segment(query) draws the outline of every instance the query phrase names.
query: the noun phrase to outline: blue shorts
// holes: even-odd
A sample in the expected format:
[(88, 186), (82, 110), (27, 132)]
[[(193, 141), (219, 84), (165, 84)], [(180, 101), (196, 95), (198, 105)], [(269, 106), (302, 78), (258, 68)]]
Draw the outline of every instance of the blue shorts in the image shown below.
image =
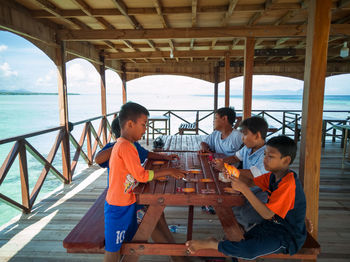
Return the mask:
[(119, 251), (123, 242), (126, 241), (126, 242), (131, 241), (135, 234), (138, 228), (137, 220), (136, 218), (137, 204), (135, 203), (129, 206), (118, 206), (110, 205), (105, 201), (104, 209), (105, 223), (105, 250), (111, 252), (115, 252)]

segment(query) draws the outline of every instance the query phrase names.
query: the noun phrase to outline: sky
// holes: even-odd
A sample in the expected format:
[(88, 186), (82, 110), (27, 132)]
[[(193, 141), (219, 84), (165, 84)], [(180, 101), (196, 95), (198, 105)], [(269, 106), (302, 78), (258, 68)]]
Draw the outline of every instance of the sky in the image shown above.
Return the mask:
[[(21, 90), (37, 92), (57, 93), (57, 74), (55, 64), (41, 50), (25, 39), (12, 33), (0, 31), (0, 90), (12, 91)], [(182, 76), (157, 75), (144, 77), (127, 82), (127, 92), (131, 95), (136, 93), (159, 94), (163, 93), (169, 95), (180, 93), (192, 95), (213, 95), (213, 84), (209, 82), (193, 78)], [(67, 85), (69, 93), (90, 94), (98, 94), (100, 91), (100, 81), (98, 73), (91, 63), (83, 59), (75, 59), (68, 62), (66, 66), (67, 70)], [(302, 95), (303, 85), (303, 81), (285, 77), (275, 76), (259, 76), (253, 76), (253, 95)], [(350, 95), (350, 74), (327, 77), (325, 92), (326, 95)], [(121, 79), (114, 71), (106, 70), (106, 89), (108, 94), (121, 94)], [(241, 95), (243, 88), (243, 77), (230, 79), (230, 91), (231, 95)], [(221, 96), (224, 92), (224, 83), (219, 83), (219, 93)]]

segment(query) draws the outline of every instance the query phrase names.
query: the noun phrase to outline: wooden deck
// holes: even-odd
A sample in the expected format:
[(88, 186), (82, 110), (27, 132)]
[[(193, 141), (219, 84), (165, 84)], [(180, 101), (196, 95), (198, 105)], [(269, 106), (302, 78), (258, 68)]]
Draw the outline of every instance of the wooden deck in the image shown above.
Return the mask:
[[(68, 254), (62, 245), (62, 241), (94, 202), (106, 186), (106, 172), (96, 166), (92, 166), (74, 179), (73, 183), (58, 190), (49, 197), (38, 203), (31, 214), (22, 215), (6, 225), (0, 227), (0, 261), (102, 261), (103, 255), (97, 254)], [(350, 251), (350, 163), (344, 163), (342, 159), (342, 150), (337, 143), (327, 143), (323, 151), (321, 165), (320, 204), (319, 213), (320, 217), (319, 224), (319, 241), (321, 245), (321, 253), (318, 261), (349, 261)], [(223, 234), (220, 224), (216, 216), (202, 213), (200, 209), (196, 207), (194, 216), (195, 220), (194, 226), (197, 232), (192, 238), (202, 238), (209, 235), (220, 238)], [(186, 208), (166, 208), (166, 216), (168, 224), (187, 225)], [(143, 256), (140, 261), (169, 261), (168, 257)], [(186, 234), (178, 233), (174, 237), (181, 242), (186, 238)], [(297, 171), (298, 160), (292, 165)], [(199, 261), (199, 259), (192, 258), (191, 261)], [(265, 259), (259, 261), (270, 261)]]

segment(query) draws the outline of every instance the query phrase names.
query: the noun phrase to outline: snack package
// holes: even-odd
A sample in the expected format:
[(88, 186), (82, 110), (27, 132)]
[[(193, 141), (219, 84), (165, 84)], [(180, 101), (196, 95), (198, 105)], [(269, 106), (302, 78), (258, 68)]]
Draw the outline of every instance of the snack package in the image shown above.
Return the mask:
[(225, 168), (228, 172), (230, 176), (235, 176), (233, 177), (239, 178), (240, 173), (238, 169), (235, 167), (226, 163), (224, 163), (224, 166)]

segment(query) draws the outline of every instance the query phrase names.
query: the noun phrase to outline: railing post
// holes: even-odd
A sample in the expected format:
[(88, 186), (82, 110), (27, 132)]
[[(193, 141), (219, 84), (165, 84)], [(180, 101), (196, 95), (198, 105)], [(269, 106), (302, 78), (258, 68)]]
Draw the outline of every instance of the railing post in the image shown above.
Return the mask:
[(243, 98), (243, 119), (245, 119), (251, 116), (252, 104), (252, 86), (253, 78), (254, 56), (254, 50), (255, 42), (254, 38), (250, 37), (249, 37), (245, 39), (244, 61), (244, 77)]
[[(92, 165), (93, 161), (92, 156), (92, 151), (91, 134), (91, 122), (87, 122), (86, 125), (87, 132), (86, 134), (87, 144), (88, 158), (89, 162), (88, 164), (89, 166)], [(104, 122), (101, 122), (101, 126), (103, 123)], [(103, 121), (103, 119), (100, 120)]]
[(286, 112), (284, 111), (283, 111), (282, 126), (282, 134), (285, 135), (285, 116)]
[(126, 73), (125, 64), (123, 63), (121, 67), (122, 71), (122, 91), (123, 103), (124, 105), (127, 101), (127, 94), (126, 77)]
[(19, 142), (19, 156), (18, 154), (19, 159), (20, 177), (21, 183), (22, 203), (22, 205), (28, 210), (22, 210), (26, 213), (29, 213), (30, 211), (29, 189), (28, 174), (27, 161), (25, 144), (23, 139), (21, 139), (17, 142)]
[(63, 174), (68, 184), (72, 181), (70, 157), (69, 129), (68, 114), (68, 109), (67, 86), (66, 76), (65, 53), (65, 43), (62, 41), (59, 48), (56, 48), (56, 64), (58, 72), (58, 83), (59, 105), (59, 109), (60, 125), (64, 127), (63, 131), (64, 133), (63, 138), (61, 143), (62, 155), (62, 166)]
[(107, 112), (106, 105), (106, 90), (105, 71), (105, 59), (103, 54), (100, 54), (100, 63), (101, 61), (100, 69), (101, 87), (101, 110), (103, 118), (102, 119), (102, 130), (103, 144), (105, 145), (107, 142), (107, 138), (106, 119)]

